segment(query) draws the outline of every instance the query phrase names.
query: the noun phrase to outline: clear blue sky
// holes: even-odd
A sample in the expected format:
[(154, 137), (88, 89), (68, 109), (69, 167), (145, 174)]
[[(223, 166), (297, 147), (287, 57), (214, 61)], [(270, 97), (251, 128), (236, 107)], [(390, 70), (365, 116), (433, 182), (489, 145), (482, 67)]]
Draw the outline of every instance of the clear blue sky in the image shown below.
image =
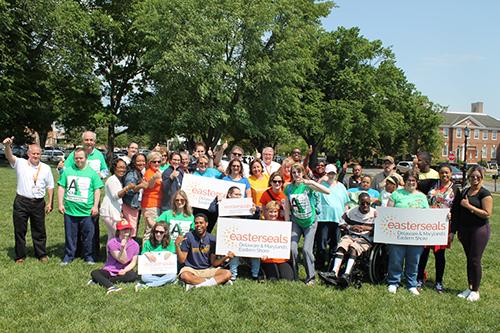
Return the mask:
[(337, 8), (333, 8), (331, 14), (322, 22), (327, 31), (335, 30), (339, 26), (350, 27), (359, 26), (362, 35), (371, 40), (380, 39), (386, 47), (391, 47), (396, 56), (398, 66), (405, 71), (408, 81), (414, 83), (418, 89), (432, 101), (441, 105), (449, 107), (450, 112), (470, 112), (470, 103), (480, 101), (484, 102), (484, 112), (500, 120), (500, 0), (480, 0), (474, 1), (454, 0), (422, 0), (418, 1), (396, 0), (336, 0)]

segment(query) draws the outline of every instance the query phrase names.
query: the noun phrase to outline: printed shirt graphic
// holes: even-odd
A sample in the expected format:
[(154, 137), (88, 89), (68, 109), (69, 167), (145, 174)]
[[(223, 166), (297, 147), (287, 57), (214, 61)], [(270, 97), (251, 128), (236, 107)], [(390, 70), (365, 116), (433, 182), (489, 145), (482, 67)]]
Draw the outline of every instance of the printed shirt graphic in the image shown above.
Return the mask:
[(173, 210), (169, 210), (162, 213), (156, 220), (156, 222), (166, 222), (169, 226), (169, 230), (171, 239), (174, 240), (180, 235), (185, 235), (192, 230), (194, 230), (194, 216), (192, 215), (188, 216), (184, 216), (182, 213), (178, 214), (174, 214)]
[(315, 205), (314, 199), (312, 197), (312, 190), (304, 184), (302, 183), (297, 186), (292, 184), (288, 185), (285, 191), (290, 203), (291, 212), (292, 220), (298, 224), (303, 227), (308, 227), (314, 223), (315, 215), (316, 214), (314, 205)]
[(94, 191), (105, 186), (96, 172), (89, 167), (86, 167), (82, 170), (76, 168), (68, 168), (61, 177), (58, 183), (61, 186), (65, 188), (64, 203), (66, 214), (73, 216), (89, 216), (94, 202)]

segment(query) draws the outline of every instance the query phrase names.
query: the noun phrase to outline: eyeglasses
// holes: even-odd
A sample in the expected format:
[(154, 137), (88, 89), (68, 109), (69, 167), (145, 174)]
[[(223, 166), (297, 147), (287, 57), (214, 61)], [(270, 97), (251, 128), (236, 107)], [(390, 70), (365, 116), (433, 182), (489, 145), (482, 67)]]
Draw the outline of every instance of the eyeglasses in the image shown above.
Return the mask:
[(154, 233), (156, 234), (160, 234), (161, 235), (165, 234), (165, 231), (155, 230)]
[(198, 165), (201, 166), (205, 166), (208, 164), (204, 162), (198, 162)]
[(282, 184), (283, 181), (281, 180), (272, 180), (272, 183), (275, 184)]
[(158, 164), (162, 162), (158, 160), (155, 160), (150, 162), (155, 164), (159, 163)]
[(184, 203), (185, 201), (185, 199), (175, 199), (175, 203), (176, 202)]

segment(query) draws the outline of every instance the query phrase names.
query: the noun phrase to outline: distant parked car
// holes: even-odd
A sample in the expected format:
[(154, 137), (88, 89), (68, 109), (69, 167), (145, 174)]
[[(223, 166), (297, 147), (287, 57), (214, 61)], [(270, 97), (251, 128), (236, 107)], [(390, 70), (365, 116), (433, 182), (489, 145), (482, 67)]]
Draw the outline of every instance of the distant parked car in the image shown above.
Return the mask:
[(12, 148), (12, 152), (14, 156), (23, 158), (27, 157), (27, 150), (25, 147), (21, 146), (13, 146)]
[(399, 174), (403, 174), (413, 169), (413, 162), (411, 161), (401, 161), (397, 164), (396, 169), (396, 170)]
[(63, 151), (56, 149), (45, 149), (42, 154), (40, 158), (42, 162), (59, 162), (65, 155)]
[(458, 168), (454, 166), (451, 166), (452, 170), (452, 180), (454, 183), (461, 184), (463, 180), (463, 171)]

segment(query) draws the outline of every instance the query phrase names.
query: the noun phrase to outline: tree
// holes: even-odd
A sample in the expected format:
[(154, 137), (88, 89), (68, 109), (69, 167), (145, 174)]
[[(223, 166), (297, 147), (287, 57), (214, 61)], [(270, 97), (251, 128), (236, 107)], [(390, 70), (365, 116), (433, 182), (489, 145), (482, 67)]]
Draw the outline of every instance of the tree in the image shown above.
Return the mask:
[(263, 145), (269, 135), (262, 131), (262, 124), (274, 124), (275, 116), (297, 101), (299, 90), (295, 87), (303, 78), (311, 62), (309, 45), (309, 39), (320, 25), (319, 18), (327, 14), (332, 3), (307, 0), (281, 1), (207, 1), (185, 0), (170, 1), (148, 0), (143, 3), (138, 25), (154, 45), (146, 53), (146, 62), (155, 64), (152, 69), (155, 86), (154, 95), (140, 107), (147, 111), (148, 131), (152, 133), (175, 133), (190, 138), (201, 138), (209, 147), (214, 147), (225, 132), (239, 138), (245, 136)]

